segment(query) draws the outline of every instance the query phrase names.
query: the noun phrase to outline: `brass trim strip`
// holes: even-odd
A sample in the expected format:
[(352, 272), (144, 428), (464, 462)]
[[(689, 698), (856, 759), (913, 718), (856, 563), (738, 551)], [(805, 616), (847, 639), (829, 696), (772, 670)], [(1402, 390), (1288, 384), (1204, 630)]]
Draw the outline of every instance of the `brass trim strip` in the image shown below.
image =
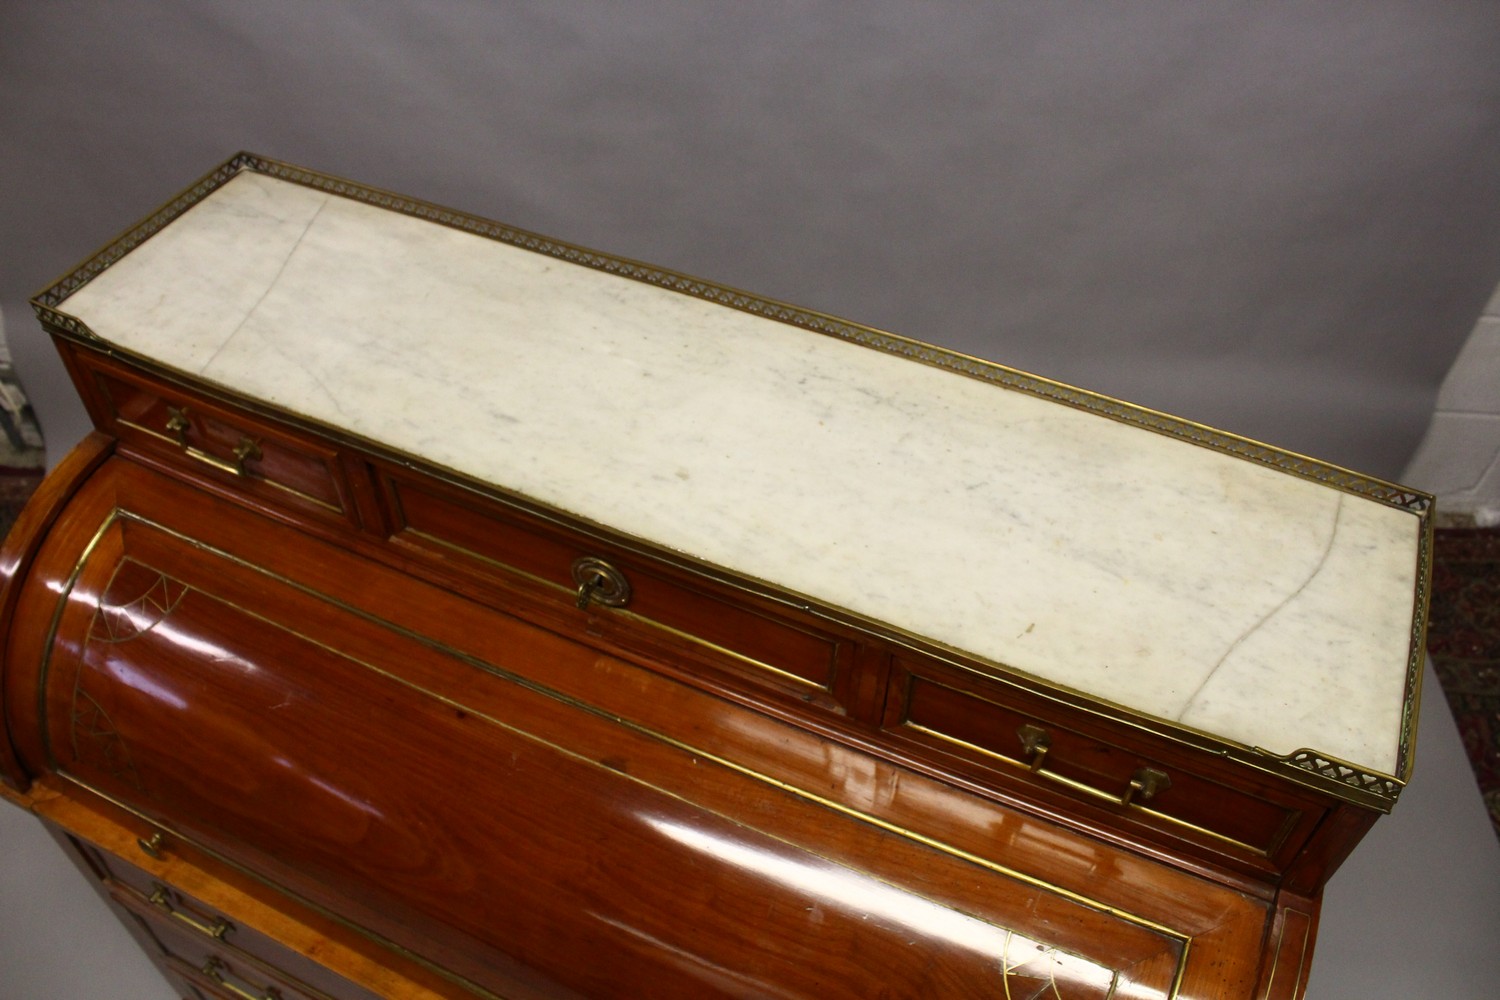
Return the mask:
[(191, 448), (184, 449), (175, 438), (117, 415), (113, 418), (117, 424), (145, 434), (174, 446), (178, 451), (220, 470), (244, 479), (281, 490), (301, 500), (334, 513), (343, 514), (344, 510), (339, 506), (332, 504), (264, 475), (252, 475), (247, 471), (237, 468), (233, 463), (215, 457)]
[[(1122, 804), (1118, 795), (1113, 795), (1089, 785), (1050, 771), (1042, 772), (1049, 780), (1097, 799), (1131, 810), (1137, 811), (1205, 836), (1221, 841), (1262, 858), (1270, 857), (1267, 851), (1226, 835), (1175, 817), (1144, 805), (1134, 800)], [(1033, 773), (1029, 764), (916, 723), (907, 721), (902, 723), (903, 727), (999, 761), (1023, 771)]]
[(1285, 940), (1286, 930), (1285, 915), (1293, 913), (1305, 918), (1297, 972), (1294, 987), (1290, 1000), (1300, 1000), (1304, 992), (1301, 982), (1308, 958), (1307, 944), (1311, 934), (1312, 922), (1312, 915), (1289, 907), (1282, 910), (1281, 924), (1278, 929), (1276, 946), (1273, 954), (1271, 967), (1266, 978), (1266, 987), (1261, 1000), (1269, 1000), (1276, 985), (1276, 976)]
[[(626, 258), (608, 255), (430, 203), (243, 151), (224, 162), (30, 299), (41, 322), (110, 353), (136, 356), (107, 343), (80, 320), (56, 308), (71, 294), (240, 172), (248, 170), (622, 277), (674, 291), (1033, 395), (1260, 464), (1335, 489), (1413, 513), (1420, 519), (1418, 606), (1425, 610), (1434, 498), (1429, 494), (1134, 404), (855, 323)], [(1158, 720), (1168, 729), (1184, 730), (1255, 757), (1247, 762), (1362, 806), (1389, 812), (1410, 774), (1424, 649), (1418, 642), (1426, 621), (1414, 622), (1394, 776), (1346, 765), (1349, 773), (1333, 776), (1309, 762), (1310, 747), (1286, 755), (1248, 746), (1168, 720)], [(877, 622), (875, 626), (930, 645), (930, 641)], [(1176, 740), (1181, 736), (1132, 721), (1138, 727)], [(1123, 706), (1113, 706), (1132, 717), (1141, 715)], [(993, 667), (1010, 672), (1002, 663)]]
[[(1028, 694), (1116, 724), (1234, 761), (1356, 805), (1389, 813), (1406, 781), (1382, 772), (1365, 771), (1361, 766), (1304, 748), (1283, 755), (1263, 747), (1247, 745), (1181, 722), (1146, 715), (1102, 697), (1090, 696), (1081, 690), (1039, 680), (1001, 664), (906, 633), (895, 640), (915, 653), (986, 680), (1014, 685)], [(1313, 755), (1326, 762), (1332, 760), (1348, 773), (1342, 777), (1324, 771), (1306, 762), (1307, 755)], [(1420, 694), (1420, 668), (1416, 688)], [(1424, 660), (1418, 657), (1412, 661), (1420, 665)], [(1411, 685), (1409, 668), (1408, 691)]]
[[(710, 650), (726, 657), (734, 659), (798, 685), (826, 692), (830, 690), (831, 684), (823, 684), (714, 643), (697, 636), (626, 609), (612, 611), (613, 616), (625, 617)], [(836, 646), (830, 646), (830, 658), (836, 657)]]
[[(608, 612), (609, 617), (623, 617), (692, 643), (792, 682), (826, 692), (830, 690), (832, 684), (822, 684), (715, 643), (625, 608), (611, 608)], [(483, 555), (471, 549), (425, 531), (404, 525), (392, 536), (409, 535), (446, 548), (560, 593), (574, 594), (571, 589), (497, 559)], [(836, 671), (837, 639), (830, 644), (830, 672)], [(821, 640), (817, 635), (791, 625), (782, 625), (805, 635)]]
[[(465, 664), (697, 758), (708, 761), (819, 806), (1026, 885), (1057, 895), (1078, 905), (1130, 923), (1181, 943), (1177, 982), (1181, 983), (1192, 935), (1026, 873), (754, 770), (628, 719), (610, 713), (359, 608), (136, 513), (116, 508), (105, 523), (127, 519), (158, 531), (196, 549), (263, 576)], [(752, 827), (669, 790), (620, 771), (400, 677), (259, 614), (195, 587), (197, 592), (403, 686), (589, 766), (608, 770), (612, 776), (625, 778), (684, 804), (774, 839), (782, 839)], [(99, 790), (65, 770), (53, 760), (54, 772), (97, 794)], [(59, 601), (65, 603), (69, 594), (63, 592)]]
[(37, 710), (38, 733), (44, 753), (53, 770), (59, 768), (53, 752), (47, 709), (47, 695), (52, 654), (60, 621), (78, 579), (97, 546), (116, 521), (119, 509), (111, 511), (84, 547), (59, 592), (57, 604), (51, 617), (45, 636), (41, 659), (38, 669)]

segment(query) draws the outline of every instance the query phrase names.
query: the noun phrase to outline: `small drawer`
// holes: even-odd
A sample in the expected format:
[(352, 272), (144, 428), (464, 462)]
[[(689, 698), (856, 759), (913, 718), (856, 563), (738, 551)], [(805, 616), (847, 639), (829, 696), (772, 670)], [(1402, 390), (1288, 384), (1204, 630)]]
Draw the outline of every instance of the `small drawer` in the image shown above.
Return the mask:
[(168, 947), (164, 964), (169, 971), (193, 987), (200, 995), (225, 1000), (332, 1000), (327, 994), (311, 991), (299, 984), (261, 970), (245, 970), (216, 955), (208, 955), (200, 962), (174, 952)]
[[(249, 951), (244, 945), (266, 940), (232, 924), (221, 915), (214, 915), (169, 887), (159, 885), (150, 900), (117, 882), (107, 886), (111, 899), (141, 922), (166, 956), (173, 971), (222, 996), (260, 1000), (376, 1000), (374, 995), (294, 954), (267, 956), (262, 949)], [(299, 976), (292, 968), (312, 975)], [(320, 983), (312, 986), (307, 979)]]
[(626, 553), (542, 519), (453, 488), (386, 470), (381, 481), (392, 517), (391, 536), (394, 542), (435, 562), (501, 578), (524, 589), (595, 638), (669, 662), (689, 658), (769, 688), (838, 710), (854, 644), (782, 605), (635, 554)]
[(236, 491), (325, 517), (350, 519), (350, 494), (333, 446), (218, 403), (193, 397), (159, 385), (136, 372), (103, 359), (79, 353), (78, 359), (89, 371), (95, 392), (94, 402), (102, 428), (116, 435), (127, 448), (146, 454), (195, 477), (230, 486)]
[(1223, 760), (1193, 759), (1207, 754), (1188, 747), (1171, 747), (1101, 717), (1091, 719), (1058, 703), (938, 664), (896, 657), (884, 728), (904, 741), (1004, 777), (1010, 787), (1018, 778), (1025, 786), (1057, 792), (1160, 831), (1173, 839), (1190, 841), (1265, 866), (1279, 867), (1287, 862), (1316, 825), (1326, 807), (1320, 800)]
[[(352, 1000), (378, 1000), (376, 995), (338, 976), (316, 962), (120, 858), (74, 840), (103, 879), (108, 897), (140, 920), (169, 955), (175, 955), (212, 984), (215, 977), (204, 970), (212, 958), (218, 961), (221, 981), (238, 986), (257, 983), (261, 977), (292, 985), (282, 996), (337, 997)], [(226, 988), (230, 996), (239, 996), (232, 988)]]

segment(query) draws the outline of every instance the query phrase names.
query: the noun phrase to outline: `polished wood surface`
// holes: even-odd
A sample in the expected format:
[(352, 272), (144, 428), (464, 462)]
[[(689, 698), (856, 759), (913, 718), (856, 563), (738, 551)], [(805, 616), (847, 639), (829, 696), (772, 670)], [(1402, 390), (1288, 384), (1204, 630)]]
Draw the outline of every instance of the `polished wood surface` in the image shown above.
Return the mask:
[[(0, 546), (0, 627), (13, 628), (15, 606), (37, 550), (74, 492), (113, 451), (114, 441), (102, 433), (93, 432), (62, 460), (32, 496)], [(31, 780), (16, 758), (8, 724), (0, 741), (0, 782), (23, 792)], [(0, 722), (26, 713), (7, 704), (4, 686), (0, 683)], [(0, 681), (4, 681), (6, 660), (0, 652)]]
[[(752, 771), (739, 744), (761, 749), (791, 742), (790, 727), (678, 685), (680, 718), (712, 716), (725, 737), (710, 749), (691, 743), (692, 729), (659, 717), (627, 724), (546, 684), (553, 672), (612, 671), (615, 687), (650, 697), (671, 682), (374, 566), (117, 460), (79, 493), (74, 531), (57, 534), (43, 555), (69, 570), (38, 598), (57, 615), (41, 690), (47, 711), (20, 738), (25, 761), (120, 803), (170, 831), (499, 995), (633, 995), (633, 983), (650, 982), (665, 995), (929, 996), (1004, 989), (1005, 962), (1086, 991), (1124, 988), (1161, 997), (1204, 978), (1189, 942), (1237, 943), (1243, 976), (1254, 975), (1265, 902), (1149, 863), (981, 801), (965, 803), (966, 832), (952, 828), (959, 797), (854, 750), (799, 776)], [(1089, 858), (1077, 871), (1057, 872), (1057, 854)], [(975, 879), (996, 887), (976, 896)]]
[[(101, 430), (57, 469), (3, 548), (0, 774), (23, 803), (49, 819), (177, 983), (205, 995), (570, 997), (1297, 997), (1306, 978), (1322, 884), (1376, 818), (1374, 812), (1086, 703), (751, 581), (737, 580), (356, 441), (331, 437), (201, 386), (68, 342), (62, 349)], [(624, 607), (601, 604), (575, 574), (579, 559), (603, 559), (630, 582)], [(199, 940), (222, 919), (237, 928), (234, 941)]]

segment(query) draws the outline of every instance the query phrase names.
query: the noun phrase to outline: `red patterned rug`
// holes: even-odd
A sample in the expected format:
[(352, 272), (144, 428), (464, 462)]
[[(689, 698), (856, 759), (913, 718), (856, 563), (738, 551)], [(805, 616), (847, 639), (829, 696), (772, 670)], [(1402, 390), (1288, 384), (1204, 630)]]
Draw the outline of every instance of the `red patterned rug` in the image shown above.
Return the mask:
[(1427, 639), (1428, 651), (1459, 729), (1496, 832), (1500, 837), (1500, 529), (1454, 528), (1436, 530), (1431, 601)]
[(31, 494), (41, 482), (43, 470), (35, 468), (9, 468), (0, 466), (0, 539), (4, 536)]

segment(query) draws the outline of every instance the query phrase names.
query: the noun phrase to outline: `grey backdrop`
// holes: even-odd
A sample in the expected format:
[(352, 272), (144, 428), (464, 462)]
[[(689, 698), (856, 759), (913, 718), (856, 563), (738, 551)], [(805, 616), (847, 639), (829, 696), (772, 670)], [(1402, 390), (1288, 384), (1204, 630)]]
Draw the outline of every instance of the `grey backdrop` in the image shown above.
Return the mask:
[(1396, 476), (1419, 439), (1439, 382), (1500, 273), (1500, 11), (1495, 2), (1225, 3), (698, 3), (276, 2), (0, 2), (0, 295), (16, 353), (56, 446), (81, 432), (62, 412), (56, 367), (23, 307), (29, 294), (211, 165), (242, 147), (780, 298), (1139, 402), (1379, 475)]
[[(242, 147), (805, 305), (1149, 405), (1379, 475), (1396, 476), (1421, 436), (1439, 384), (1500, 272), (1500, 4), (1423, 0), (1347, 3), (758, 3), (206, 2), (0, 2), (0, 298), (14, 355), (57, 456), (84, 432), (84, 417), (24, 303), (27, 296), (219, 160)], [(1493, 996), (1477, 975), (1496, 976), (1495, 859), (1459, 763), (1417, 787), (1334, 884), (1313, 996), (1414, 996)], [(77, 952), (75, 916), (55, 917), (65, 883), (47, 872), (55, 856), (20, 852), (0, 874), (0, 973), (23, 1000), (95, 993), (52, 985), (66, 975), (145, 998), (122, 958), (89, 968)], [(1424, 745), (1461, 761), (1455, 734), (1424, 721)], [(59, 945), (56, 957), (36, 959), (37, 938)]]

